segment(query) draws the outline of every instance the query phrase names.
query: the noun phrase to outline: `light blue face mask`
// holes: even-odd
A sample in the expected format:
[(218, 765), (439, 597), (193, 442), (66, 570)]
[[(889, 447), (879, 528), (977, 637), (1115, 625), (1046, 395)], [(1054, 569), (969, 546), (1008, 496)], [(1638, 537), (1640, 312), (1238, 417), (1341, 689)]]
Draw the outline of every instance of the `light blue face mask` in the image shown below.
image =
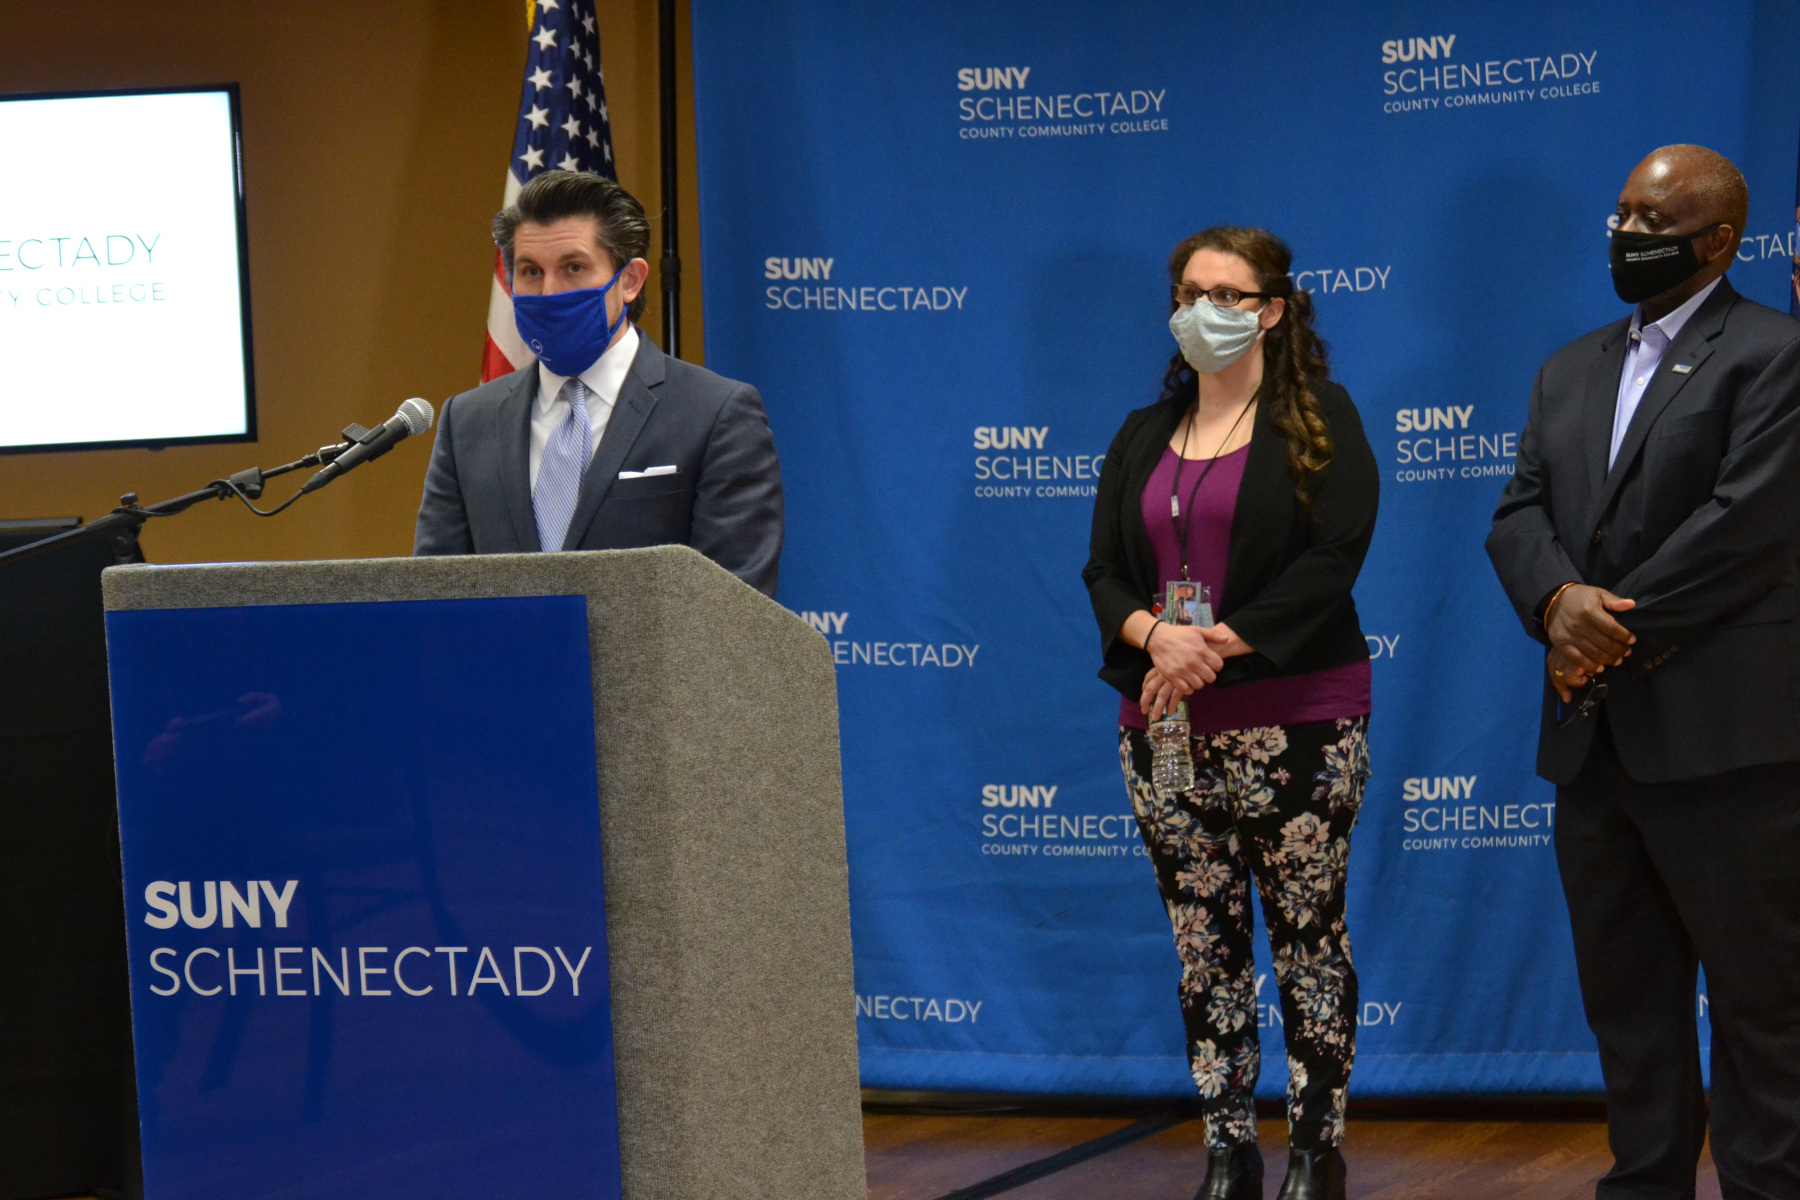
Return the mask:
[(576, 376), (594, 364), (608, 347), (620, 326), (627, 320), (629, 305), (622, 305), (617, 322), (607, 321), (606, 297), (623, 273), (622, 267), (604, 286), (544, 295), (513, 295), (515, 324), (524, 343), (551, 372), (563, 376)]
[(1199, 374), (1210, 375), (1220, 372), (1247, 353), (1262, 335), (1259, 312), (1236, 308), (1221, 308), (1203, 297), (1189, 305), (1177, 307), (1168, 324), (1186, 362)]

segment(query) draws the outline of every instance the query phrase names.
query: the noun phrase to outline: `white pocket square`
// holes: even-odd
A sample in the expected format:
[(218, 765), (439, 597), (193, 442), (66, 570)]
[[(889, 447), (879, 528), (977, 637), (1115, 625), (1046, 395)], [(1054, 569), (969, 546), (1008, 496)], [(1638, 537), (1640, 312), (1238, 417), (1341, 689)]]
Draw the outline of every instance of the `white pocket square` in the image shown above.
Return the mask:
[(672, 464), (649, 467), (641, 471), (633, 471), (627, 470), (619, 472), (617, 479), (622, 480), (628, 480), (677, 474), (678, 467)]

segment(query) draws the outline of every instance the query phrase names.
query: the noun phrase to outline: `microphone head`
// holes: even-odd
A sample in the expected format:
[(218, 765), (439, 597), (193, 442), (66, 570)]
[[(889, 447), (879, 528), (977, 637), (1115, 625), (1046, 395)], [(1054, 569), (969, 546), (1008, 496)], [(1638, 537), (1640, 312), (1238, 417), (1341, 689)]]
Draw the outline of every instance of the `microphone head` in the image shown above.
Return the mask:
[(402, 403), (396, 415), (401, 416), (408, 426), (408, 436), (416, 436), (429, 430), (432, 426), (434, 418), (434, 409), (430, 403), (420, 398), (410, 398)]

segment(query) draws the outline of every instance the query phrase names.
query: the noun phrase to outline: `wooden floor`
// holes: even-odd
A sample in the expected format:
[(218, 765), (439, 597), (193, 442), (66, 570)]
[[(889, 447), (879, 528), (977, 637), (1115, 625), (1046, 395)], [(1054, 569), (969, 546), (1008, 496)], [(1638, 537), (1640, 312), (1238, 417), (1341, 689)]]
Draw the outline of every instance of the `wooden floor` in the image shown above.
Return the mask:
[[(1588, 1120), (1538, 1121), (1351, 1119), (1344, 1150), (1349, 1166), (1349, 1198), (1360, 1200), (1591, 1200), (1596, 1181), (1610, 1163), (1603, 1124)], [(869, 1200), (932, 1200), (1127, 1126), (1135, 1117), (990, 1116), (869, 1114), (863, 1117)], [(1191, 1121), (1004, 1193), (1011, 1200), (1190, 1200), (1204, 1175), (1205, 1154), (1201, 1122)], [(1286, 1168), (1285, 1128), (1279, 1120), (1263, 1121), (1261, 1146), (1268, 1169), (1264, 1195), (1274, 1197)], [(1697, 1200), (1719, 1200), (1720, 1192), (1709, 1156), (1702, 1155)]]
[[(1349, 1196), (1355, 1200), (1591, 1200), (1596, 1181), (1610, 1164), (1603, 1124), (1593, 1121), (1496, 1121), (1352, 1119), (1344, 1148), (1349, 1167)], [(1131, 1124), (1131, 1118), (869, 1114), (863, 1119), (870, 1200), (930, 1200)], [(1205, 1153), (1201, 1122), (1192, 1121), (1005, 1193), (1012, 1200), (1190, 1200), (1204, 1175)], [(1285, 1126), (1277, 1120), (1263, 1122), (1261, 1147), (1267, 1164), (1266, 1196), (1274, 1197), (1286, 1169)], [(1701, 1163), (1699, 1198), (1717, 1200), (1720, 1194), (1709, 1157)]]

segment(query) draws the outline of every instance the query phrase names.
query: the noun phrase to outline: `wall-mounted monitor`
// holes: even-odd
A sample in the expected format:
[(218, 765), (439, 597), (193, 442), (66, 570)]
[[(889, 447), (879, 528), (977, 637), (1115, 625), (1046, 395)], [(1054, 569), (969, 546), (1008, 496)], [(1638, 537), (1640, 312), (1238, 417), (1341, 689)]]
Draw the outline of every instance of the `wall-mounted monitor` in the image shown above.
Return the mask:
[(152, 446), (255, 440), (255, 420), (245, 224), (236, 84), (186, 88), (0, 96), (0, 452)]

